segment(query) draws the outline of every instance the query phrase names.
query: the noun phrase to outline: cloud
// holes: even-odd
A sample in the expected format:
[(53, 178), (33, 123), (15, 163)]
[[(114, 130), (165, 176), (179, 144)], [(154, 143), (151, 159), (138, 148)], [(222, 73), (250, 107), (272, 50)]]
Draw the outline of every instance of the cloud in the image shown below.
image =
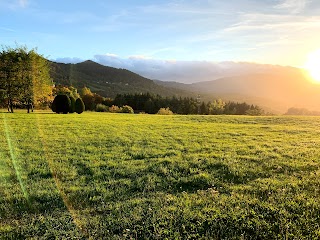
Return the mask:
[(186, 61), (166, 60), (154, 59), (143, 56), (130, 56), (126, 58), (121, 58), (114, 54), (106, 54), (102, 55), (95, 55), (93, 60), (103, 65), (118, 68), (122, 68), (130, 70), (143, 76), (152, 79), (167, 81), (174, 81), (186, 83), (191, 83), (203, 81), (207, 81), (230, 76), (254, 73), (263, 73), (273, 71), (273, 72), (279, 67), (272, 65), (267, 65), (242, 62), (221, 62), (199, 61)]
[(79, 63), (84, 61), (83, 59), (75, 57), (71, 58), (72, 57), (63, 57), (65, 58), (61, 58), (51, 59), (51, 61), (62, 63), (72, 63), (74, 64)]
[(18, 3), (18, 5), (22, 8), (24, 8), (28, 6), (28, 0), (19, 0)]
[(284, 10), (288, 11), (293, 14), (301, 13), (305, 9), (307, 5), (310, 1), (308, 0), (284, 0), (279, 4), (274, 7), (274, 8), (282, 10)]
[(8, 1), (4, 0), (6, 1), (0, 1), (0, 7), (3, 8), (9, 9), (12, 10), (23, 9), (28, 7), (30, 3), (29, 0), (20, 0)]
[[(237, 42), (234, 42), (233, 46), (242, 44), (260, 49), (268, 49), (268, 47), (282, 47), (282, 50), (292, 48), (301, 49), (301, 46), (312, 45), (309, 43), (312, 39), (316, 39), (319, 35), (315, 34), (320, 26), (320, 16), (311, 16), (295, 15), (283, 14), (283, 15), (267, 13), (246, 13), (241, 15), (239, 22), (223, 29), (220, 34), (222, 36), (230, 42), (230, 39), (237, 39)], [(312, 38), (308, 38), (307, 36), (312, 36)], [(267, 51), (265, 55), (269, 54)]]
[(0, 31), (1, 30), (8, 32), (14, 32), (16, 31), (10, 28), (2, 27), (0, 27)]

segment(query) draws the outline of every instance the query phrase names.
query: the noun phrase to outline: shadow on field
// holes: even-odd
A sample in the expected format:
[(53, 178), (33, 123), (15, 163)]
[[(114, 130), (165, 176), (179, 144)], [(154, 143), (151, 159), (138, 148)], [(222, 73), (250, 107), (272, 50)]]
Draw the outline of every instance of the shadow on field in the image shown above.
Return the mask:
[(21, 217), (27, 213), (29, 214), (34, 213), (49, 213), (53, 212), (58, 209), (61, 210), (67, 210), (62, 199), (59, 195), (51, 195), (53, 196), (48, 195), (34, 196), (29, 196), (29, 201), (23, 198), (18, 199), (16, 198), (12, 199), (8, 199), (0, 201), (1, 208), (0, 213), (0, 217)]
[[(199, 190), (205, 190), (214, 187), (219, 187), (236, 184), (246, 184), (249, 182), (259, 178), (264, 178), (268, 176), (259, 173), (248, 171), (242, 172), (231, 169), (227, 164), (221, 163), (209, 163), (205, 161), (197, 163), (193, 162), (179, 162), (179, 163), (168, 161), (160, 161), (162, 162), (155, 163), (149, 166), (145, 169), (139, 172), (133, 172), (129, 173), (126, 171), (118, 171), (118, 169), (113, 169), (114, 173), (111, 174), (117, 179), (131, 179), (131, 186), (130, 191), (135, 192), (162, 191), (174, 193), (181, 192), (195, 192)], [(228, 192), (225, 188), (224, 193)]]
[(80, 162), (78, 162), (74, 165), (77, 167), (77, 171), (78, 175), (83, 176), (85, 176), (85, 179), (87, 183), (91, 181), (94, 174), (93, 170), (85, 164)]
[(213, 171), (216, 178), (217, 178), (223, 182), (234, 184), (245, 184), (256, 179), (261, 178), (268, 177), (263, 175), (259, 173), (250, 171), (246, 171), (245, 173), (237, 172), (229, 168), (229, 166), (225, 164), (221, 163), (215, 163), (213, 164), (209, 164), (206, 169), (209, 169)]
[(50, 171), (44, 172), (39, 171), (35, 170), (32, 170), (29, 174), (28, 172), (28, 177), (34, 179), (48, 179), (53, 178), (52, 173)]

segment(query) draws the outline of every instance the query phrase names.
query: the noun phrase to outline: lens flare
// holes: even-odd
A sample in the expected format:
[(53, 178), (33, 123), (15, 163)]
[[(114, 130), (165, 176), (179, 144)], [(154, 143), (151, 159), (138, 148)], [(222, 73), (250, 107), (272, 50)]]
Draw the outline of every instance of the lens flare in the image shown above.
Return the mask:
[(320, 83), (320, 49), (317, 50), (309, 54), (307, 61), (304, 66), (308, 71), (313, 80), (319, 83)]
[(6, 114), (4, 113), (3, 112), (3, 117), (5, 132), (7, 143), (9, 148), (10, 156), (16, 175), (20, 185), (20, 187), (27, 202), (29, 202), (29, 197), (22, 180), (21, 174), (19, 170), (16, 158), (16, 153), (15, 155), (14, 147), (11, 140), (10, 133), (6, 118)]

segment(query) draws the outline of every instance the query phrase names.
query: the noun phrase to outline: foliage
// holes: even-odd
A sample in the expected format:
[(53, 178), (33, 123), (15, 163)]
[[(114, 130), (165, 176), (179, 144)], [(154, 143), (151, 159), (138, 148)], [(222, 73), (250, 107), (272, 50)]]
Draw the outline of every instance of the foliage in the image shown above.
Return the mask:
[(220, 99), (217, 99), (212, 102), (207, 103), (207, 109), (209, 110), (207, 110), (210, 115), (212, 114), (213, 115), (219, 115), (224, 113), (226, 103)]
[(120, 112), (123, 113), (128, 113), (133, 114), (134, 112), (133, 108), (131, 106), (125, 105), (122, 107), (121, 106)]
[(171, 108), (160, 108), (158, 112), (157, 113), (157, 114), (162, 115), (173, 115), (173, 112), (169, 109)]
[(54, 99), (54, 100), (52, 104), (53, 106), (52, 110), (57, 113), (62, 113), (66, 114), (70, 112), (71, 110), (71, 103), (70, 98), (66, 95), (57, 95)]
[(108, 112), (109, 108), (103, 104), (97, 104), (96, 108), (96, 112)]
[(86, 95), (93, 95), (93, 94), (90, 89), (91, 88), (85, 87), (83, 87), (82, 89), (81, 87), (80, 94), (82, 97)]
[(104, 98), (102, 104), (103, 104), (108, 107), (112, 106), (113, 104), (113, 99), (109, 98)]
[(320, 179), (319, 117), (194, 116), (167, 116), (144, 114), (139, 115), (123, 114), (87, 113), (80, 118), (72, 114), (65, 116), (57, 114), (27, 114), (18, 112), (14, 114), (0, 114), (0, 130), (3, 137), (0, 142), (0, 217), (0, 238), (7, 239), (285, 239), (319, 239)]
[(96, 109), (97, 104), (101, 104), (104, 102), (104, 98), (98, 94), (94, 93), (92, 93), (90, 89), (86, 87), (85, 87), (80, 90), (80, 94), (83, 101), (85, 105), (85, 109), (87, 110), (91, 110), (92, 111)]
[(69, 97), (73, 97), (75, 99), (79, 98), (80, 96), (76, 88), (72, 86), (56, 85), (53, 89), (53, 94), (54, 96), (59, 95), (67, 95)]
[(75, 102), (75, 112), (79, 114), (82, 114), (80, 113), (84, 112), (85, 108), (85, 106), (81, 98), (77, 98)]
[(0, 53), (0, 89), (4, 90), (6, 96), (4, 100), (7, 102), (8, 110), (12, 113), (14, 105), (25, 106), (27, 107), (28, 113), (34, 106), (43, 106), (48, 104), (51, 99), (51, 84), (48, 61), (38, 54), (35, 49), (29, 50), (25, 47), (21, 47), (17, 46), (16, 48), (4, 47)]
[(291, 107), (293, 108), (289, 108), (285, 114), (286, 115), (298, 115), (315, 116), (319, 116), (320, 114), (320, 112), (316, 111), (311, 111), (305, 108), (299, 108)]
[(120, 112), (120, 108), (118, 106), (112, 105), (113, 106), (109, 107), (109, 112), (114, 113), (119, 113)]

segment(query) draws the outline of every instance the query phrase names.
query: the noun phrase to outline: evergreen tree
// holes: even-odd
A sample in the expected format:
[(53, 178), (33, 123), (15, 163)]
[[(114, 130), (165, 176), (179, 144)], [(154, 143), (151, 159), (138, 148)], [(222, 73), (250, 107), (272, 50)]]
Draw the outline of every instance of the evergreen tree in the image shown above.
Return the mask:
[(75, 111), (75, 101), (76, 101), (74, 97), (73, 96), (69, 96), (70, 102), (70, 108), (69, 113), (74, 113)]
[(53, 103), (52, 104), (52, 111), (56, 112), (57, 113), (61, 113), (68, 114), (66, 113), (70, 112), (71, 104), (70, 98), (66, 95), (57, 95), (54, 99)]
[(76, 99), (75, 104), (75, 113), (76, 111), (79, 115), (80, 114), (85, 110), (85, 106), (84, 103), (81, 98), (77, 98), (79, 99)]

